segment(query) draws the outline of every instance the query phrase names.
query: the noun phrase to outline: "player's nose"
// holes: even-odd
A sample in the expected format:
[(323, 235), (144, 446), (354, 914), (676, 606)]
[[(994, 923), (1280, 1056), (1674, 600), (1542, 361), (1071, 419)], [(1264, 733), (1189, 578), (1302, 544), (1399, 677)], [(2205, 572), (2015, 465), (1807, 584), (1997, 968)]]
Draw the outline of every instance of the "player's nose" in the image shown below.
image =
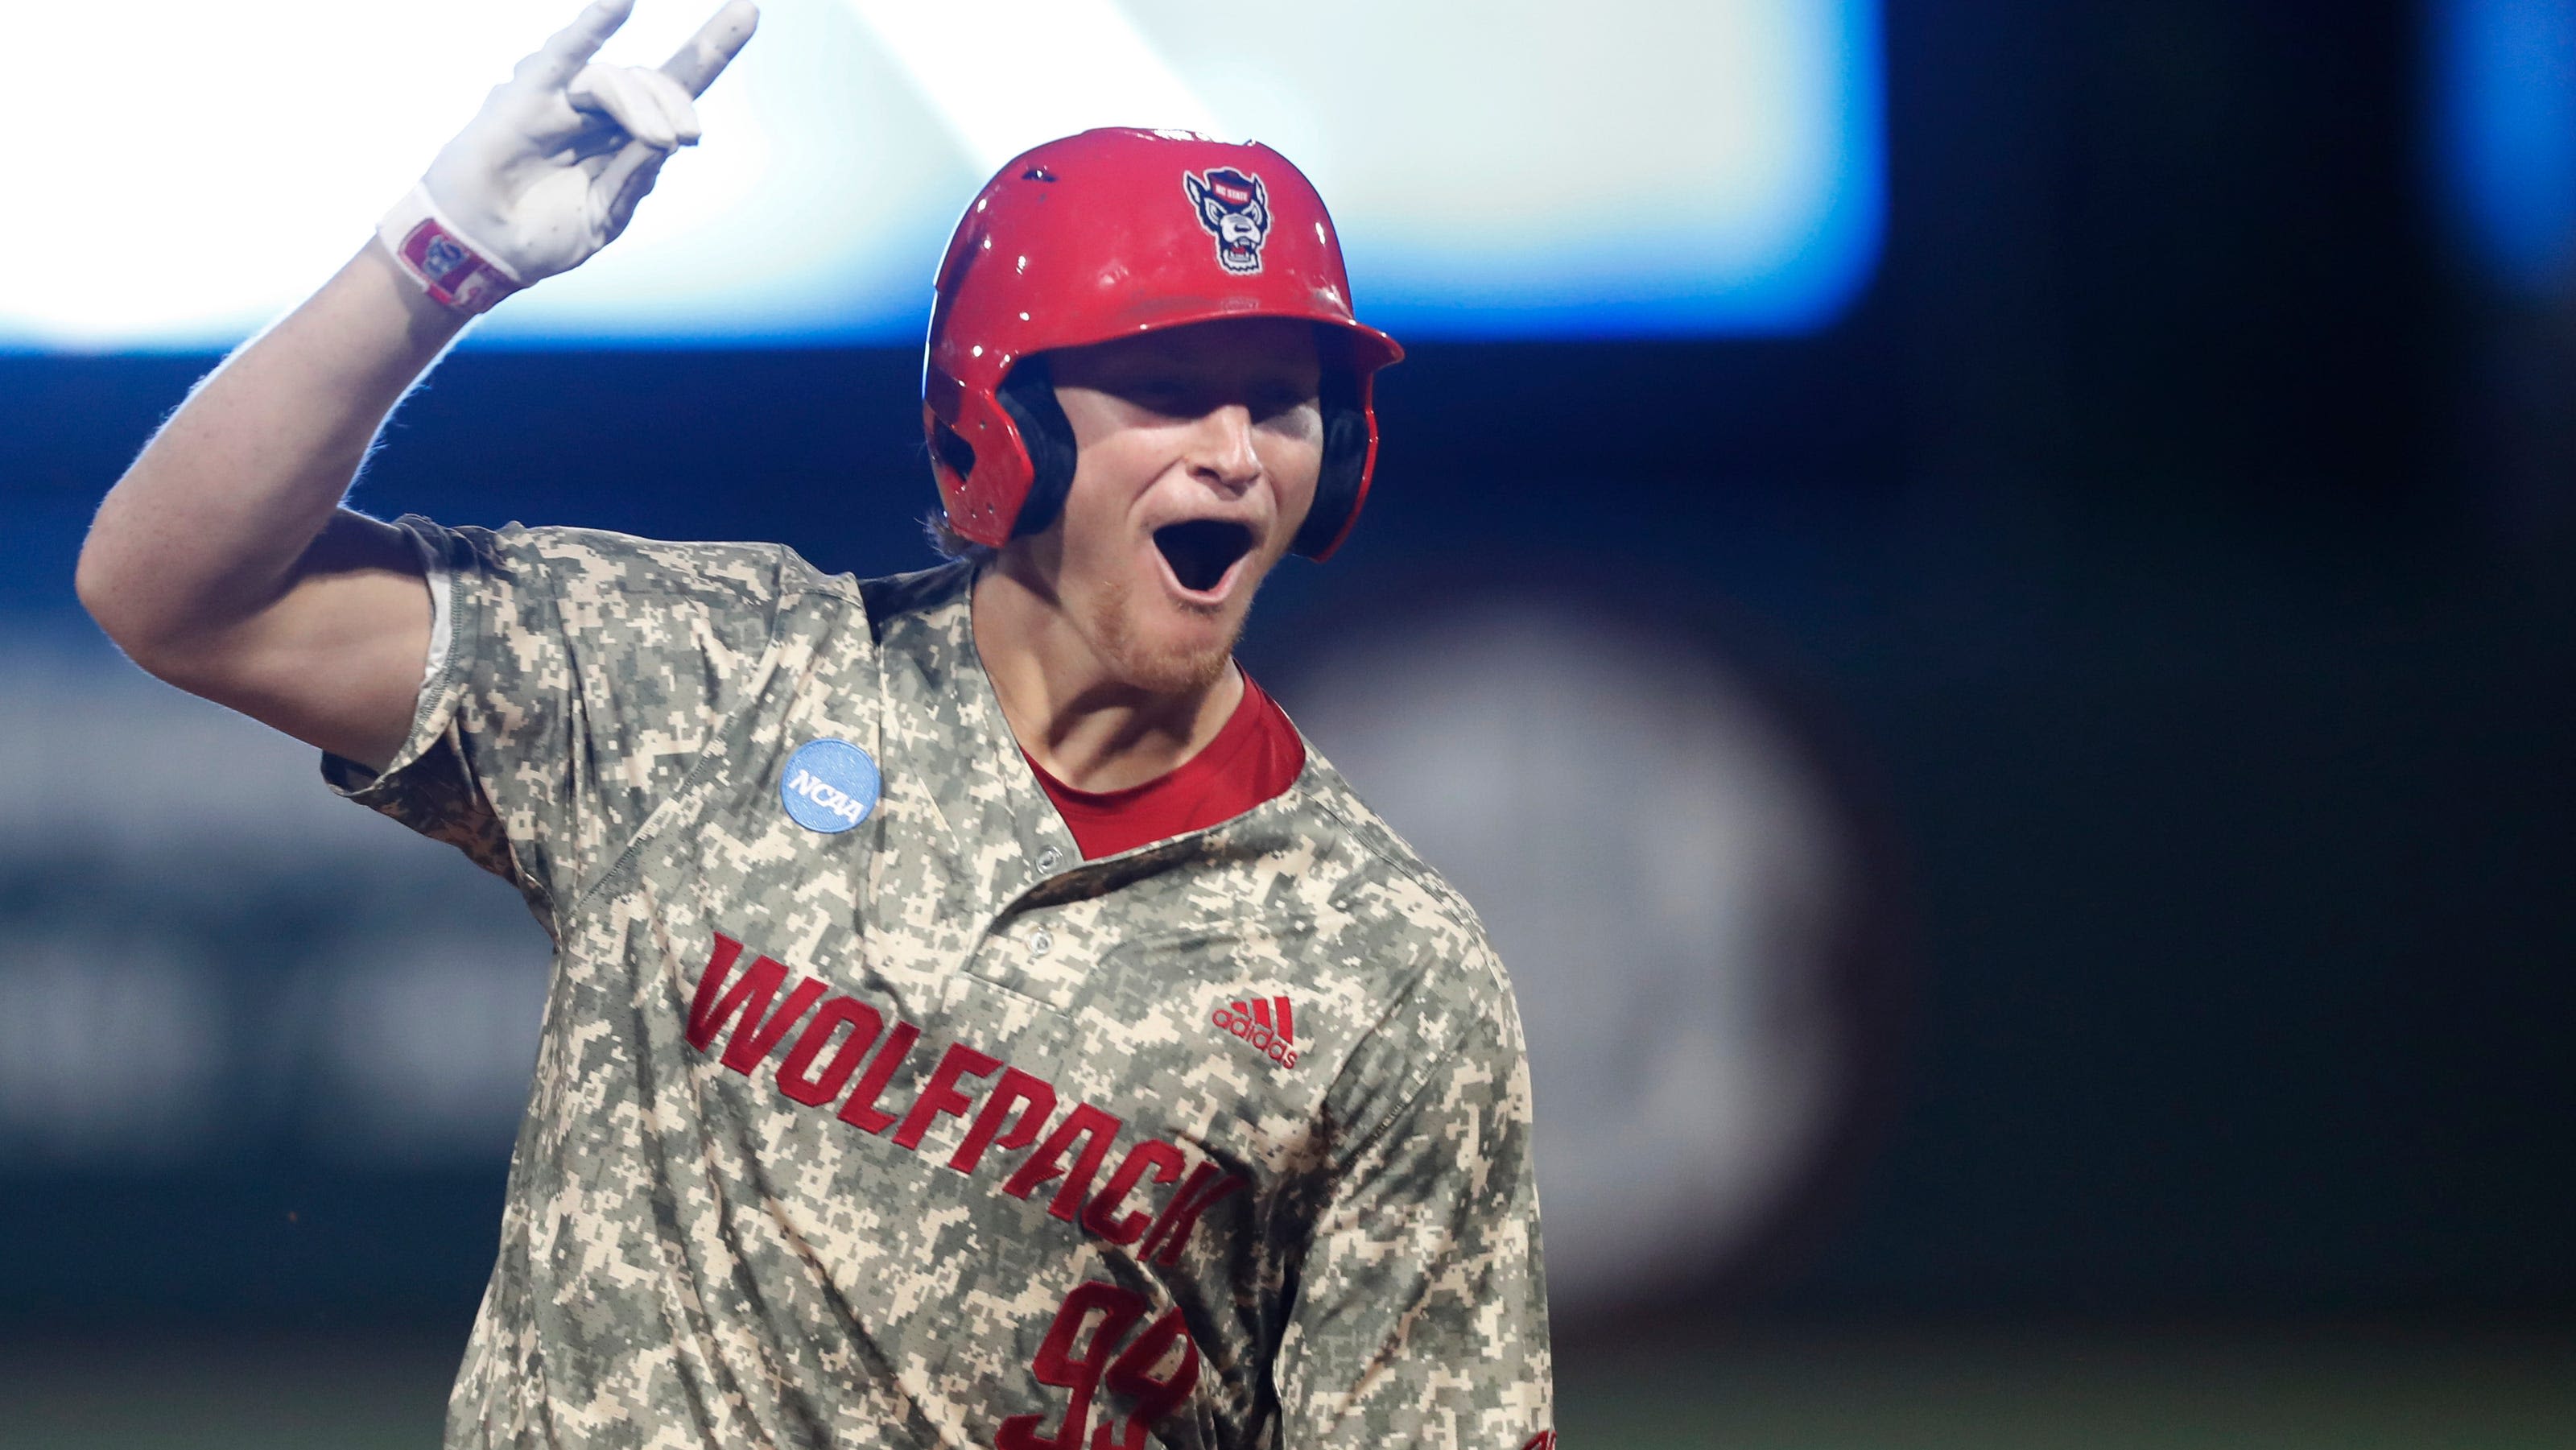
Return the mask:
[(1228, 402), (1217, 405), (1199, 417), (1192, 429), (1186, 460), (1193, 477), (1233, 496), (1250, 488), (1261, 476), (1262, 464), (1254, 445), (1254, 429), (1249, 405), (1241, 402)]

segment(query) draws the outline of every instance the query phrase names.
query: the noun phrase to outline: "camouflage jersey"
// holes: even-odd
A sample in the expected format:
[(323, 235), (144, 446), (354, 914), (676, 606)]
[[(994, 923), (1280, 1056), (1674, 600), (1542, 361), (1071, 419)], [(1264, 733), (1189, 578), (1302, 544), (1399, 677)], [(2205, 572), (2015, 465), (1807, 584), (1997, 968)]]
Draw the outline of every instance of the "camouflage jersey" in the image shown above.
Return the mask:
[(967, 565), (868, 583), (824, 575), (779, 546), (662, 543), (563, 529), (452, 530), (406, 518), (444, 580), (438, 651), (407, 743), (382, 776), (326, 758), (335, 788), (465, 852), (518, 887), (557, 944), (530, 1104), (515, 1145), (497, 1258), (449, 1406), (449, 1447), (990, 1446), (1010, 1450), (1249, 1446), (1523, 1446), (1550, 1442), (1551, 1375), (1522, 1035), (1505, 975), (1469, 908), (1363, 805), (1317, 752), (1287, 793), (1216, 827), (1087, 862), (1023, 761), (973, 648)]

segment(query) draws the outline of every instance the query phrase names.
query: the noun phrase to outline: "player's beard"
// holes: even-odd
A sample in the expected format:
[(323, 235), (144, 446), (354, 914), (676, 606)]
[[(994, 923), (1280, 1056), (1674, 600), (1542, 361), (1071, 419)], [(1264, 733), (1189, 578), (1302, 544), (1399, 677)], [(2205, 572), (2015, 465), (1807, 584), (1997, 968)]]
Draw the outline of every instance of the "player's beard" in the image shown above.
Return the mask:
[[(1201, 692), (1221, 680), (1240, 634), (1252, 591), (1245, 587), (1239, 604), (1205, 613), (1217, 627), (1211, 631), (1190, 631), (1195, 638), (1153, 639), (1140, 625), (1130, 606), (1139, 593), (1127, 577), (1114, 577), (1094, 596), (1090, 635), (1093, 646), (1114, 677), (1133, 688), (1161, 698)], [(1176, 608), (1155, 589), (1147, 608)]]

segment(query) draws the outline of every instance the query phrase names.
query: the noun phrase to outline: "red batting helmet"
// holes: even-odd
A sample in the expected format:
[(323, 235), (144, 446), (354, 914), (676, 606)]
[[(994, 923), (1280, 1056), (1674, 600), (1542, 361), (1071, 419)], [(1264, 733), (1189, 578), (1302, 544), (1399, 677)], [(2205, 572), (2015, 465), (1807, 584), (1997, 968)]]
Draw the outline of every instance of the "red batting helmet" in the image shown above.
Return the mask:
[(1292, 547), (1320, 559), (1340, 545), (1366, 496), (1377, 444), (1370, 378), (1403, 353), (1388, 335), (1356, 322), (1336, 232), (1315, 188), (1285, 157), (1261, 144), (1230, 144), (1183, 132), (1103, 128), (1047, 143), (1011, 160), (981, 191), (958, 224), (937, 275), (924, 367), (924, 421), (950, 529), (966, 539), (994, 547), (1052, 523), (1072, 473), (1072, 437), (1034, 355), (1167, 327), (1250, 316), (1302, 318), (1318, 324), (1325, 356), (1325, 457), (1314, 506)]

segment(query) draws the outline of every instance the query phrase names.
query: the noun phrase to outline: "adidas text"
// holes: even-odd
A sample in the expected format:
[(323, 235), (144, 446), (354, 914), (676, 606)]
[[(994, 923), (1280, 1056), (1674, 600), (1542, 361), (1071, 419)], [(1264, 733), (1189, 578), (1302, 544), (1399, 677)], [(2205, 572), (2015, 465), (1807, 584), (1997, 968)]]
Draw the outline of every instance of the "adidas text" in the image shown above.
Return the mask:
[[(1269, 1002), (1254, 1002), (1249, 1008), (1242, 1001), (1221, 1006), (1210, 1015), (1213, 1025), (1245, 1041), (1283, 1069), (1294, 1069), (1300, 1056), (1293, 1040), (1287, 998), (1281, 997)], [(1278, 1021), (1273, 1022), (1274, 1002)]]

